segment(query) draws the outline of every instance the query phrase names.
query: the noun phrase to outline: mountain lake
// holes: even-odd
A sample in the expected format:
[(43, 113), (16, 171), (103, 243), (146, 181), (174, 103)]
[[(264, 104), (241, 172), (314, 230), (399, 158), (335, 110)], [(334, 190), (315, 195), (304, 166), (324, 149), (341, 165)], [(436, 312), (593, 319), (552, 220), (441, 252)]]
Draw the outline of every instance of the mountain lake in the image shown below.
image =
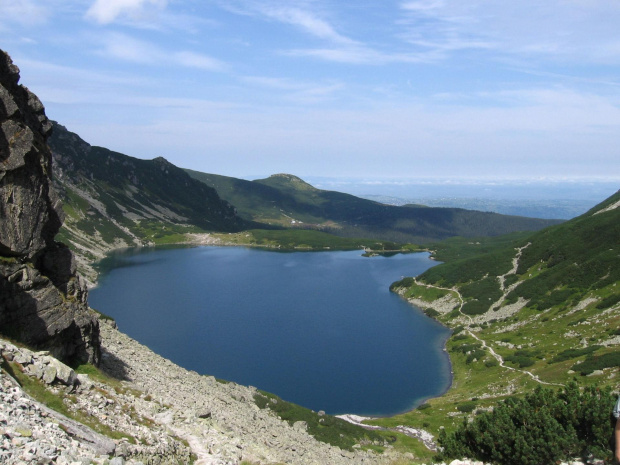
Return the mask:
[(90, 291), (89, 302), (92, 307), (114, 318), (121, 330), (159, 354), (187, 369), (272, 392), (285, 400), (332, 414), (346, 413), (371, 416), (388, 416), (409, 410), (428, 398), (442, 394), (451, 383), (450, 361), (443, 347), (450, 331), (389, 290), (389, 285), (405, 276), (416, 276), (435, 264), (427, 253), (399, 254), (392, 256), (362, 257), (362, 251), (278, 252), (239, 247), (195, 247), (160, 249), (134, 249), (112, 254), (100, 263), (101, 274), (98, 286)]

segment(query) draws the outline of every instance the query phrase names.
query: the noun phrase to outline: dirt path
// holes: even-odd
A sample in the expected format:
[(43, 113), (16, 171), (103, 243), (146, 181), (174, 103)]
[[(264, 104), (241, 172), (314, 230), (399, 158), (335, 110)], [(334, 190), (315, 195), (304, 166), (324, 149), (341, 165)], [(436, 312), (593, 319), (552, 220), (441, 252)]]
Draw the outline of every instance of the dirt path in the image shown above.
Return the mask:
[[(524, 250), (532, 244), (528, 243), (525, 245), (514, 250), (518, 250), (512, 261), (512, 268), (503, 275), (497, 277), (502, 291), (502, 296), (494, 303), (489, 307), (489, 311), (499, 308), (505, 300), (507, 296), (519, 283), (513, 284), (506, 289), (505, 282), (507, 276), (515, 274), (519, 265), (519, 261)], [(490, 354), (498, 361), (500, 367), (513, 371), (526, 374), (539, 384), (553, 386), (564, 386), (563, 384), (549, 383), (542, 380), (536, 375), (529, 371), (512, 367), (506, 365), (503, 357), (494, 350), (486, 341), (481, 338), (469, 328), (465, 331), (472, 337), (482, 344), (484, 348), (489, 350)], [(414, 282), (418, 285), (441, 290), (449, 291), (455, 293), (459, 301), (459, 305), (458, 310), (462, 317), (468, 320), (471, 327), (475, 323), (471, 316), (466, 314), (462, 310), (465, 302), (457, 287), (448, 288), (422, 283), (421, 283), (414, 278)]]

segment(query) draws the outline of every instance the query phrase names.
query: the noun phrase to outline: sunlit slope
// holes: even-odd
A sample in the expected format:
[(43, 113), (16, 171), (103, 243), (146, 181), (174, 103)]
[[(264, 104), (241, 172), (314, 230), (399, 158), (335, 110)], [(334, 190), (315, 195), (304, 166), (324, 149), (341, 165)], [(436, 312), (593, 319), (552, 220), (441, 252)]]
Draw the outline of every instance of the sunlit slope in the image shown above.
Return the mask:
[[(515, 239), (511, 245), (501, 245), (491, 251), (468, 259), (454, 260), (431, 269), (417, 278), (417, 284), (410, 278), (394, 284), (392, 288), (418, 304), (428, 308), (427, 312), (457, 330), (461, 335), (452, 338), (449, 345), (456, 359), (463, 358), (468, 366), (470, 382), (480, 376), (479, 387), (465, 395), (472, 397), (488, 394), (488, 385), (483, 381), (493, 374), (515, 378), (514, 391), (530, 385), (534, 379), (520, 371), (526, 369), (546, 382), (563, 384), (576, 376), (580, 383), (588, 384), (596, 382), (613, 385), (620, 379), (620, 191), (585, 214), (570, 221), (532, 234), (524, 239)], [(500, 367), (490, 348), (494, 350), (511, 370)], [(447, 304), (440, 308), (437, 304), (442, 297)]]

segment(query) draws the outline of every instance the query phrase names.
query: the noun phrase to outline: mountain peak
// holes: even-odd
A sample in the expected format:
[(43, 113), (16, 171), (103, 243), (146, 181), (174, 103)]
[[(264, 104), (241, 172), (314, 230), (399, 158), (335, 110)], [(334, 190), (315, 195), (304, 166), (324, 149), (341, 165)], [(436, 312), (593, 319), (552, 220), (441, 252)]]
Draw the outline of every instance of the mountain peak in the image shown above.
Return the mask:
[(266, 179), (260, 181), (267, 184), (276, 184), (282, 187), (288, 186), (297, 190), (318, 190), (313, 186), (306, 182), (302, 179), (294, 175), (285, 173), (278, 173), (270, 176)]
[(153, 159), (153, 162), (160, 164), (171, 165), (171, 163), (165, 158), (161, 156), (160, 156)]

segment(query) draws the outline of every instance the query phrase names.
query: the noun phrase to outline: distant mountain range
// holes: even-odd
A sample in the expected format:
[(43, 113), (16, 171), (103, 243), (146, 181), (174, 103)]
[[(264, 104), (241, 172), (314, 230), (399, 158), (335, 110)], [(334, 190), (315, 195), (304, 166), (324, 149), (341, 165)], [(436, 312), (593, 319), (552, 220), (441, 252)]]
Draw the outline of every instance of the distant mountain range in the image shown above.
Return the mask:
[(602, 196), (595, 201), (586, 200), (541, 198), (535, 199), (517, 199), (495, 198), (476, 197), (469, 194), (469, 196), (459, 197), (452, 197), (448, 196), (436, 197), (430, 196), (410, 199), (381, 195), (360, 195), (360, 197), (386, 204), (400, 206), (410, 204), (420, 204), (433, 207), (456, 208), (462, 208), (470, 210), (486, 211), (509, 215), (523, 216), (535, 218), (568, 220), (586, 212), (602, 198)]

